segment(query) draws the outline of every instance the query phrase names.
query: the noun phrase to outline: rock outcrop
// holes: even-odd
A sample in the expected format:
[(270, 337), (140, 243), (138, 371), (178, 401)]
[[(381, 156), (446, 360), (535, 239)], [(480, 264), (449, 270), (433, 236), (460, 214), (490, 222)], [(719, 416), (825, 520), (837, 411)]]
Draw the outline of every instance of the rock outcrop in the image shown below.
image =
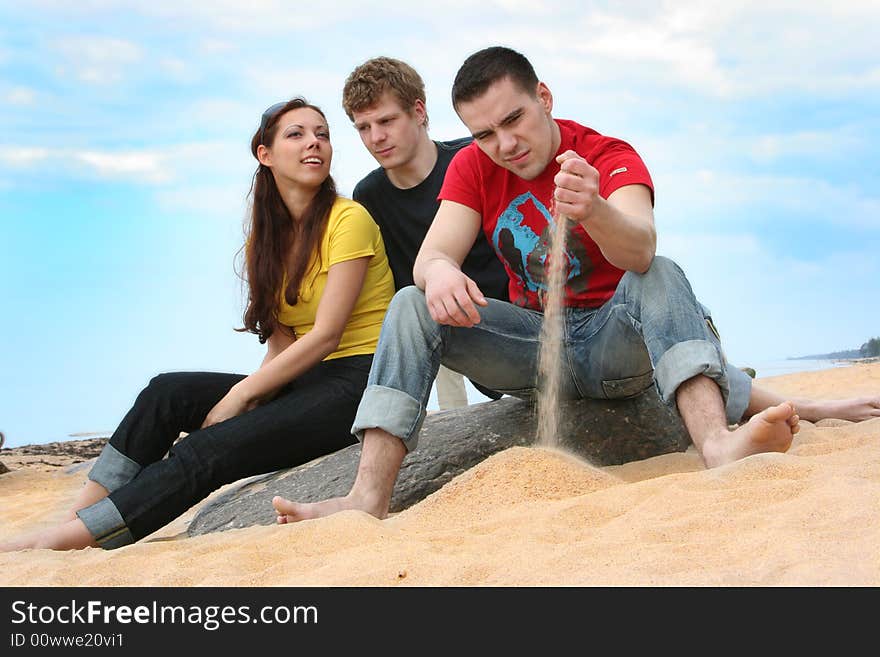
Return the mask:
[[(532, 403), (509, 397), (498, 400), (431, 414), (426, 419), (420, 435), (419, 447), (405, 458), (396, 483), (391, 503), (391, 512), (397, 512), (416, 503), (492, 454), (514, 446), (532, 446), (536, 432), (535, 408)], [(652, 387), (638, 396), (623, 400), (579, 400), (560, 404), (560, 447), (576, 454), (597, 465), (612, 465), (687, 449), (690, 440), (676, 412), (661, 401)], [(271, 500), (276, 494), (299, 501), (311, 502), (346, 494), (353, 482), (360, 456), (360, 445), (353, 446), (301, 466), (248, 479), (206, 504), (189, 525), (188, 533), (192, 535), (276, 522)]]

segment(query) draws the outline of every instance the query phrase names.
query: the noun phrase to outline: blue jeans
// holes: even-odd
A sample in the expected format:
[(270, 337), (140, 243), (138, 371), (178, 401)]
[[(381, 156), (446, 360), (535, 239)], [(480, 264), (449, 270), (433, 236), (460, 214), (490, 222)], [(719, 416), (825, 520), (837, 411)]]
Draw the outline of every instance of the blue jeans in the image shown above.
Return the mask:
[[(682, 270), (671, 260), (657, 256), (646, 274), (625, 273), (611, 299), (599, 308), (566, 308), (565, 333), (559, 367), (561, 371), (560, 396), (564, 399), (590, 398), (617, 399), (635, 396), (654, 384), (665, 401), (673, 405), (678, 386), (700, 373), (714, 380), (720, 388), (730, 425), (739, 422), (745, 412), (751, 391), (751, 379), (744, 372), (727, 364), (708, 311), (696, 299)], [(366, 429), (378, 427), (401, 439), (409, 451), (416, 448), (432, 382), (441, 363), (486, 387), (518, 398), (533, 399), (537, 392), (542, 313), (490, 298), (486, 307), (479, 308), (481, 322), (470, 329), (437, 324), (430, 316), (422, 290), (408, 286), (394, 295), (384, 322), (368, 382), (351, 431), (361, 440)]]
[[(139, 395), (90, 471), (89, 478), (111, 491), (109, 496), (77, 513), (98, 544), (105, 548), (114, 548), (134, 542), (154, 532), (224, 485), (247, 477), (302, 464), (355, 443), (349, 430), (368, 377), (372, 355), (359, 355), (323, 361), (281, 389), (273, 399), (245, 413), (203, 429), (199, 428), (209, 412), (244, 375), (200, 372), (167, 373), (156, 376)], [(189, 435), (175, 442), (182, 431)]]

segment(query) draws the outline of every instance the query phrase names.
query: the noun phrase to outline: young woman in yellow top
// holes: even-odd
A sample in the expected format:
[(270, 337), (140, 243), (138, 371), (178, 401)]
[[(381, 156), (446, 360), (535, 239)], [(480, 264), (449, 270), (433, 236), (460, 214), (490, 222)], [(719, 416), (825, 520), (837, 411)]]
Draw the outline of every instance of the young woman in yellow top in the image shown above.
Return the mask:
[(329, 172), (332, 154), (328, 125), (322, 111), (299, 97), (267, 108), (250, 147), (259, 164), (252, 183), (252, 206), (245, 252), (249, 296), (242, 331), (254, 332), (268, 349), (260, 367), (250, 375), (189, 372), (161, 374), (150, 380), (105, 447), (75, 503), (70, 519), (51, 529), (2, 545), (4, 549), (38, 548), (71, 549), (93, 546), (116, 548), (150, 535), (221, 486), (245, 477), (298, 465), (357, 442), (349, 431), (366, 382), (386, 309), (395, 289), (379, 230), (366, 210), (354, 201), (339, 197)]

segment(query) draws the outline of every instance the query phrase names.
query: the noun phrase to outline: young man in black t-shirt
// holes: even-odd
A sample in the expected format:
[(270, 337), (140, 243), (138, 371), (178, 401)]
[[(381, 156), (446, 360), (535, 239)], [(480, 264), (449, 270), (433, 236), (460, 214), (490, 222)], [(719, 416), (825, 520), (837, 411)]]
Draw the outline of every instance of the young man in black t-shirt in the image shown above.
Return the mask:
[[(397, 290), (414, 284), (412, 272), (416, 256), (439, 206), (437, 198), (448, 166), (454, 155), (471, 141), (470, 137), (445, 142), (433, 141), (427, 133), (428, 122), (423, 81), (416, 71), (404, 62), (386, 57), (378, 57), (363, 63), (348, 76), (343, 93), (343, 107), (357, 130), (365, 146), (380, 166), (361, 180), (354, 189), (353, 198), (365, 206), (380, 227)], [(463, 263), (462, 270), (479, 284), (486, 296), (508, 301), (508, 278), (500, 261), (485, 238), (481, 235)], [(441, 409), (467, 405), (463, 377), (442, 367), (437, 378), (438, 399)], [(497, 399), (498, 394), (477, 386), (481, 393)]]

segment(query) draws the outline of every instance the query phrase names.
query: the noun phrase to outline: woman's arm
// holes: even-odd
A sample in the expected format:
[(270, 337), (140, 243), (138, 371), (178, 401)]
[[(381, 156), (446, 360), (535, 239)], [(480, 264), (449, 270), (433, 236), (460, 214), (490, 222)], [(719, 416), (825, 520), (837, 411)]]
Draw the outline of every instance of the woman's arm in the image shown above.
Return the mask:
[(210, 411), (203, 424), (202, 428), (218, 423), (252, 409), (271, 396), (281, 387), (306, 372), (336, 350), (363, 286), (371, 256), (342, 261), (329, 267), (327, 282), (317, 309), (314, 327), (306, 335), (296, 338), (272, 358), (273, 345), (269, 345), (269, 351), (260, 368), (234, 386), (220, 402)]
[(261, 364), (261, 368), (267, 364), (282, 352), (296, 340), (296, 336), (289, 327), (279, 323), (267, 341), (267, 352)]

